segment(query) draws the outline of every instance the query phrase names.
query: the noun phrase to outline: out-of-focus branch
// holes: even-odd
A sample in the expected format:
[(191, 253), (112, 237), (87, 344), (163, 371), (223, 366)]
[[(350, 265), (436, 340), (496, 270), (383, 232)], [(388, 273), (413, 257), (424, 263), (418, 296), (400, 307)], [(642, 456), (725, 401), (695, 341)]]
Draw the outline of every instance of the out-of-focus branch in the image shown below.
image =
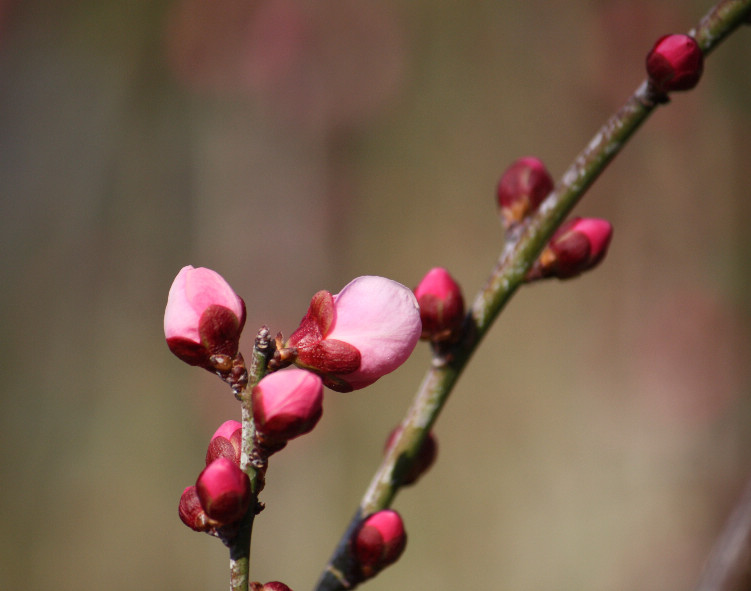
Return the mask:
[(751, 481), (749, 481), (739, 502), (727, 522), (724, 529), (717, 540), (705, 566), (696, 591), (751, 591)]

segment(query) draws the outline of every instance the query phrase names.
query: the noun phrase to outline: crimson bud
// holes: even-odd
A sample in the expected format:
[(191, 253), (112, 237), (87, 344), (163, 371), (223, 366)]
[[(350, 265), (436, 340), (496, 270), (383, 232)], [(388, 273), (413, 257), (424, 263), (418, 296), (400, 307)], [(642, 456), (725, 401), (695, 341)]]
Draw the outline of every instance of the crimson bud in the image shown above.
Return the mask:
[(231, 523), (241, 518), (249, 507), (251, 494), (249, 478), (233, 461), (225, 457), (220, 457), (207, 466), (199, 475), (195, 486), (200, 503), (207, 515), (222, 525)]
[(698, 82), (703, 72), (703, 52), (694, 38), (684, 34), (670, 34), (659, 38), (646, 57), (646, 67), (651, 88), (659, 94), (663, 95), (673, 91), (682, 91), (694, 88)]
[(450, 340), (458, 334), (464, 319), (464, 301), (460, 287), (449, 273), (445, 269), (438, 267), (430, 270), (421, 281), (414, 292), (420, 307), (420, 316), (422, 324), (421, 338), (436, 341)]
[(395, 510), (386, 509), (377, 512), (362, 521), (360, 525), (354, 533), (351, 543), (353, 556), (357, 562), (362, 578), (367, 579), (376, 575), (384, 568), (395, 562), (401, 555), (406, 545), (406, 535), (401, 517)]
[(190, 486), (185, 488), (181, 496), (179, 504), (179, 514), (180, 518), (187, 526), (196, 531), (202, 532), (207, 531), (212, 527), (211, 521), (206, 514), (199, 500), (195, 486)]
[(587, 270), (594, 268), (605, 256), (612, 236), (612, 226), (607, 220), (595, 218), (582, 218), (576, 217), (566, 222), (559, 227), (542, 253), (527, 279), (534, 279), (553, 276), (562, 279), (572, 278)]
[(225, 457), (233, 461), (239, 466), (241, 457), (242, 435), (242, 426), (240, 422), (233, 420), (228, 420), (221, 425), (213, 435), (209, 444), (206, 456), (206, 465), (208, 465), (214, 460), (220, 457)]
[(504, 172), (497, 186), (497, 202), (503, 219), (504, 225), (508, 228), (520, 222), (529, 215), (534, 212), (547, 195), (553, 190), (554, 184), (552, 177), (540, 159), (531, 156), (517, 159)]

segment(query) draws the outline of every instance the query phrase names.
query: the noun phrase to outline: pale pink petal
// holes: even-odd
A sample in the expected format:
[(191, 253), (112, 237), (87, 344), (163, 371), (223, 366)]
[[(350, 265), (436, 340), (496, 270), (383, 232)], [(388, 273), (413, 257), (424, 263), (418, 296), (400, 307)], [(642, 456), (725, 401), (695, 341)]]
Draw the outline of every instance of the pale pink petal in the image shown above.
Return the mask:
[(421, 323), (417, 301), (412, 291), (398, 282), (378, 276), (364, 276), (355, 279), (334, 296), (336, 315), (332, 328), (325, 338), (344, 341), (356, 347), (361, 352), (361, 364), (359, 370), (341, 377), (356, 389), (370, 384), (400, 366), (411, 354), (421, 334)]

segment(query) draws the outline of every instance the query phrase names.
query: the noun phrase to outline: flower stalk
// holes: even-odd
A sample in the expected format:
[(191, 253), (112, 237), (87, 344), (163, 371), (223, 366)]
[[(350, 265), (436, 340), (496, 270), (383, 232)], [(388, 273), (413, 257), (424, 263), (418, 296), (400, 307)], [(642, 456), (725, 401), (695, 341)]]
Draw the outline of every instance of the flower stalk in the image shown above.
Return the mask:
[[(400, 433), (387, 452), (371, 481), (352, 520), (348, 526), (316, 586), (316, 591), (344, 591), (358, 584), (347, 575), (354, 570), (348, 540), (363, 517), (390, 506), (402, 483), (402, 479), (434, 424), (455, 384), (475, 350), (501, 311), (524, 281), (526, 275), (556, 230), (594, 182), (660, 102), (650, 91), (648, 83), (645, 79), (618, 111), (608, 119), (569, 167), (538, 209), (508, 235), (504, 248), (485, 285), (477, 295), (465, 320), (462, 339), (448, 349), (434, 350), (432, 362), (402, 423)], [(705, 56), (751, 15), (751, 0), (722, 0), (707, 13), (690, 33), (696, 40)]]

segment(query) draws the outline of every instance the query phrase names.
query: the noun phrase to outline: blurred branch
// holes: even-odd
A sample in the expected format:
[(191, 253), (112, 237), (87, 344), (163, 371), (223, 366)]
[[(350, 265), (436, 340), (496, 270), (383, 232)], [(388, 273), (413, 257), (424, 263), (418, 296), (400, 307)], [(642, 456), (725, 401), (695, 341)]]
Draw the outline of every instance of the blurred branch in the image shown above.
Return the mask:
[(714, 546), (705, 566), (696, 591), (749, 591), (751, 587), (751, 481), (749, 481), (738, 504), (729, 519)]
[[(341, 591), (354, 588), (359, 583), (355, 566), (349, 554), (349, 538), (361, 519), (379, 510), (390, 506), (401, 485), (401, 478), (417, 454), (466, 364), (498, 315), (524, 281), (525, 276), (554, 232), (592, 184), (656, 107), (658, 103), (651, 94), (646, 79), (628, 100), (600, 129), (563, 175), (553, 191), (524, 225), (507, 236), (506, 245), (485, 285), (476, 297), (466, 320), (464, 338), (448, 351), (434, 352), (432, 363), (402, 423), (401, 433), (391, 445), (362, 499), (353, 519), (348, 526), (316, 586), (316, 591)], [(751, 0), (723, 0), (710, 10), (691, 33), (706, 55), (751, 15)], [(751, 502), (749, 500), (747, 521), (751, 524)]]

